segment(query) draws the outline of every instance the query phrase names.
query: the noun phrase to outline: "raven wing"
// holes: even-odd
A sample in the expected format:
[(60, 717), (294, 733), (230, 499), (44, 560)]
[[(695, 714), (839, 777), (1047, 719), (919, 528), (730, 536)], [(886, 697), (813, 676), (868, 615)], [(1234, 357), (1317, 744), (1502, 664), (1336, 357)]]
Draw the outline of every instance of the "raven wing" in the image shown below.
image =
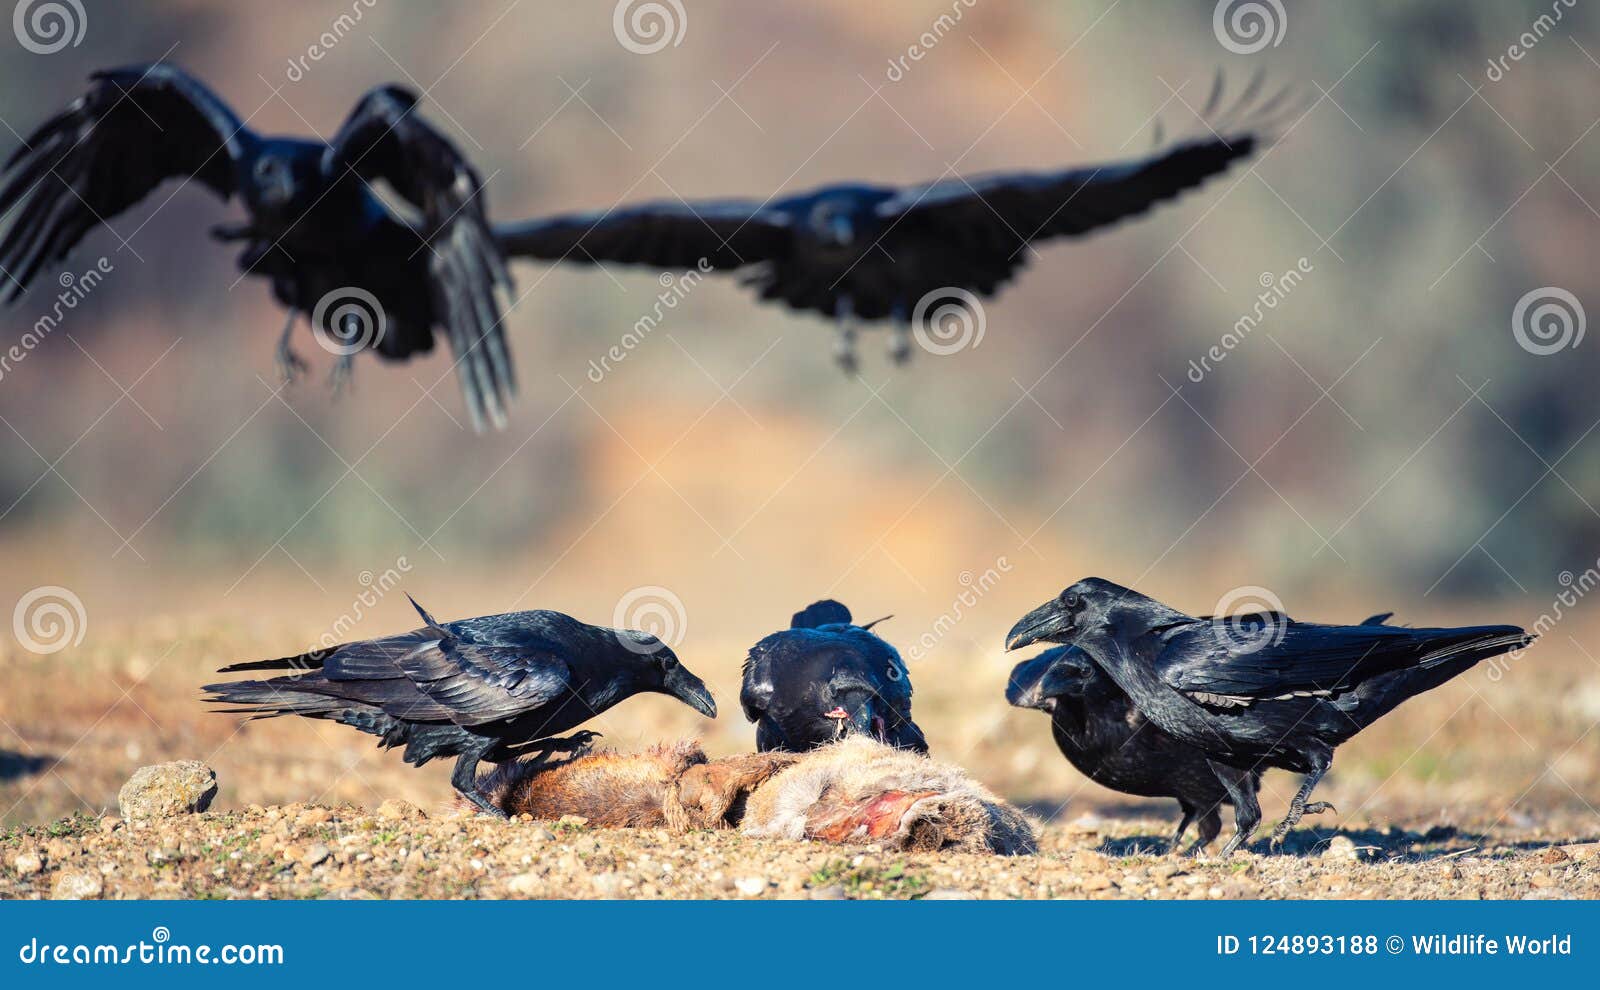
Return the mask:
[(392, 716), (414, 720), (449, 721), (462, 726), (476, 726), (519, 716), (558, 698), (570, 685), (570, 670), (555, 644), (538, 647), (485, 645), (465, 641), (439, 626), (394, 638), (347, 645), (326, 658), (321, 671), (331, 693), (376, 705)]
[(1223, 707), (1245, 706), (1255, 701), (1302, 696), (1327, 696), (1346, 692), (1368, 678), (1399, 669), (1435, 666), (1470, 653), (1489, 655), (1500, 646), (1510, 649), (1527, 640), (1521, 629), (1509, 626), (1488, 626), (1451, 629), (1413, 629), (1380, 625), (1340, 626), (1303, 623), (1284, 617), (1282, 626), (1266, 625), (1244, 629), (1225, 619), (1188, 623), (1167, 632), (1156, 666), (1165, 683), (1202, 703)]
[(505, 338), (497, 288), (511, 290), (511, 280), (485, 216), (483, 184), (476, 171), (452, 143), (414, 112), (418, 97), (398, 86), (383, 86), (364, 96), (331, 142), (322, 167), (331, 181), (349, 172), (369, 181), (381, 178), (423, 214), (421, 234), (429, 252), (429, 292), (452, 349), (464, 397), (475, 428), (481, 432), (486, 415), (497, 429), (506, 426), (505, 407), (516, 392), (516, 380)]
[(237, 191), (239, 163), (250, 154), (257, 138), (221, 100), (201, 82), (176, 67), (158, 63), (93, 73), (88, 91), (33, 132), (5, 164), (0, 214), (13, 216), (0, 247), (0, 268), (7, 277), (6, 300), (15, 302), (43, 266), (62, 259), (93, 228), (124, 212), (169, 179), (195, 179), (225, 200)]
[(789, 249), (792, 218), (786, 212), (750, 200), (720, 200), (695, 203), (668, 201), (616, 208), (608, 211), (563, 215), (495, 227), (495, 237), (505, 254), (550, 261), (611, 262), (647, 265), (664, 269), (733, 269), (778, 257)]
[(1137, 160), (1051, 172), (1002, 173), (968, 179), (954, 178), (902, 190), (875, 208), (880, 220), (893, 226), (897, 236), (920, 234), (954, 237), (968, 249), (1015, 254), (1029, 243), (1054, 237), (1080, 235), (1142, 213), (1225, 170), (1233, 162), (1254, 152), (1260, 139), (1253, 133), (1244, 133), (1175, 145), (1160, 154)]
[(772, 653), (777, 644), (776, 636), (769, 636), (756, 644), (748, 653), (743, 666), (740, 699), (742, 711), (748, 722), (755, 722), (765, 714), (772, 700), (776, 689), (772, 674)]

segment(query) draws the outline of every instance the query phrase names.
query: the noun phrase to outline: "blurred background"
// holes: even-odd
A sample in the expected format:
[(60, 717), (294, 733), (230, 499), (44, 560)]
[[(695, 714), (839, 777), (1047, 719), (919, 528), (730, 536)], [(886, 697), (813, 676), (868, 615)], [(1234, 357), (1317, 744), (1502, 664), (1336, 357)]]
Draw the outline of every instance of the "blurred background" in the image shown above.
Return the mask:
[[(164, 189), (99, 232), (0, 318), (7, 348), (54, 310), (57, 276), (103, 272), (40, 344), (0, 370), (0, 607), (0, 806), (7, 824), (105, 808), (135, 766), (177, 756), (209, 759), (222, 775), (221, 802), (443, 800), (448, 766), (416, 772), (337, 725), (239, 722), (203, 711), (196, 688), (217, 665), (413, 627), (403, 588), (444, 619), (533, 607), (656, 627), (717, 690), (725, 714), (713, 725), (666, 698), (635, 698), (598, 721), (614, 746), (694, 732), (719, 754), (752, 745), (735, 703), (743, 650), (814, 598), (839, 597), (903, 649), (934, 749), (1047, 814), (1153, 808), (1087, 785), (1053, 749), (1044, 716), (1005, 707), (1003, 633), (1019, 614), (1085, 574), (1114, 578), (1193, 613), (1279, 602), (1295, 617), (1350, 622), (1384, 609), (1415, 625), (1515, 621), (1546, 633), (1522, 660), (1471, 674), (1407, 706), (1342, 750), (1324, 795), (1357, 819), (1477, 819), (1600, 831), (1600, 606), (1584, 597), (1600, 578), (1600, 408), (1594, 403), (1597, 341), (1583, 339), (1600, 241), (1600, 23), (1586, 4), (1538, 2), (893, 2), (552, 4), (535, 0), (342, 0), (274, 5), (80, 2), (72, 41), (4, 39), (0, 114), (9, 146), (79, 93), (92, 69), (165, 58), (201, 75), (260, 132), (330, 135), (368, 87), (393, 80), (427, 91), (423, 112), (472, 156), (496, 220), (659, 198), (775, 195), (845, 178), (889, 182), (1120, 159), (1202, 128), (1196, 115), (1219, 68), (1234, 90), (1258, 70), (1303, 98), (1272, 150), (1170, 205), (1088, 240), (1047, 244), (957, 353), (889, 364), (881, 331), (863, 336), (860, 380), (838, 373), (826, 322), (756, 305), (731, 277), (697, 284), (596, 384), (589, 370), (661, 301), (657, 272), (515, 265), (519, 300), (507, 318), (523, 390), (506, 433), (473, 436), (445, 356), (395, 366), (358, 358), (353, 391), (334, 401), (322, 381), (331, 360), (300, 334), (315, 376), (280, 392), (271, 355), (284, 314), (205, 229), (242, 214), (197, 188)], [(1276, 815), (1293, 782), (1273, 774), (1266, 811)]]

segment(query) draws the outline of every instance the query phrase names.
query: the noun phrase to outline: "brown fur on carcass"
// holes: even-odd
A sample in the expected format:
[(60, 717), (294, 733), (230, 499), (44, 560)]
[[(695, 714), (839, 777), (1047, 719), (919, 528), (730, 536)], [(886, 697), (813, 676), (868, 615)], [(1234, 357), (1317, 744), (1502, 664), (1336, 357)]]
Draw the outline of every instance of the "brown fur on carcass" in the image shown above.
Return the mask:
[(1024, 816), (955, 766), (853, 735), (837, 743), (805, 753), (760, 753), (709, 761), (695, 742), (658, 746), (640, 754), (592, 753), (554, 764), (530, 761), (502, 765), (483, 784), (492, 801), (506, 812), (550, 820), (577, 814), (598, 827), (664, 827), (675, 830), (739, 828), (746, 835), (824, 841), (839, 844), (870, 844), (911, 851), (953, 850), (1018, 855), (1036, 851), (1035, 834)]
[[(580, 816), (596, 827), (667, 827), (666, 796), (669, 786), (690, 768), (707, 762), (707, 758), (696, 742), (684, 741), (669, 745), (657, 745), (641, 753), (623, 754), (606, 751), (581, 753), (563, 761), (551, 763), (535, 759), (500, 764), (479, 786), (494, 805), (512, 815), (525, 814), (538, 819), (557, 820), (568, 815)], [(462, 801), (463, 810), (471, 807)]]

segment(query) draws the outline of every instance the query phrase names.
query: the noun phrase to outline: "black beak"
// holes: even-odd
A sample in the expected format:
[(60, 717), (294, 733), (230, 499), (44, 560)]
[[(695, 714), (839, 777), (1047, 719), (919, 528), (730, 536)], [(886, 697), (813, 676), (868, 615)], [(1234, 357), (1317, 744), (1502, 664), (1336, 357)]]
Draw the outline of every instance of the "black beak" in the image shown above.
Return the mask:
[(1005, 646), (1008, 651), (1018, 649), (1039, 642), (1067, 642), (1074, 629), (1070, 617), (1065, 614), (1059, 602), (1052, 600), (1023, 616), (1008, 632)]
[(663, 684), (665, 692), (680, 700), (706, 717), (713, 719), (717, 718), (717, 705), (703, 681), (693, 674), (680, 664), (666, 674)]
[(1010, 675), (1006, 691), (1006, 700), (1012, 707), (1035, 709), (1041, 708), (1044, 700), (1042, 690), (1043, 681), (1051, 662), (1047, 657), (1041, 656), (1016, 665)]

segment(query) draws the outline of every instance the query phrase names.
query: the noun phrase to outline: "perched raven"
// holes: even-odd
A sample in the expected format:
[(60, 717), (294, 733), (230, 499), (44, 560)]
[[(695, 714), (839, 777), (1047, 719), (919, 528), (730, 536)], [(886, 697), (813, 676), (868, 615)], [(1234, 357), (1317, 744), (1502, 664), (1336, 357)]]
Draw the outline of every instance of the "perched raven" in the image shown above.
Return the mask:
[[(274, 297), (291, 311), (277, 350), (280, 374), (291, 380), (304, 365), (288, 346), (298, 316), (306, 314), (324, 346), (337, 355), (335, 386), (347, 379), (354, 353), (365, 348), (393, 361), (431, 350), (435, 327), (448, 337), (473, 425), (505, 423), (504, 407), (516, 388), (495, 290), (510, 288), (510, 279), (486, 221), (480, 177), (451, 143), (413, 112), (419, 97), (400, 86), (381, 86), (365, 94), (332, 140), (259, 136), (201, 82), (176, 67), (158, 63), (93, 73), (88, 91), (32, 133), (5, 165), (0, 213), (12, 215), (0, 251), (8, 298), (14, 302), (46, 265), (61, 260), (90, 230), (128, 210), (170, 179), (194, 181), (226, 200), (238, 196), (249, 216), (248, 222), (214, 228), (214, 238), (246, 243), (238, 264), (245, 273), (271, 279)], [(381, 178), (417, 210), (418, 218), (401, 217), (368, 184)]]
[[(1525, 646), (1534, 639), (1516, 626), (1415, 629), (1377, 625), (1343, 626), (1299, 622), (1275, 612), (1255, 617), (1265, 622), (1239, 622), (1236, 617), (1196, 618), (1098, 577), (1076, 583), (1019, 620), (1007, 635), (1008, 650), (1043, 641), (1079, 646), (1130, 698), (1139, 711), (1177, 740), (1202, 750), (1238, 808), (1248, 788), (1248, 777), (1263, 767), (1277, 767), (1307, 775), (1271, 839), (1275, 848), (1303, 815), (1328, 810), (1326, 803), (1305, 801), (1330, 766), (1335, 748), (1409, 698), (1440, 685), (1483, 659)], [(1241, 829), (1223, 848), (1227, 855), (1249, 838)]]
[[(970, 294), (993, 295), (1026, 263), (1031, 243), (1055, 237), (1082, 235), (1136, 215), (1199, 184), (1257, 149), (1284, 103), (1282, 92), (1252, 108), (1260, 92), (1259, 75), (1202, 138), (1182, 142), (1142, 159), (1058, 171), (944, 178), (927, 184), (901, 187), (845, 183), (769, 200), (662, 201), (498, 226), (495, 230), (505, 253), (549, 260), (628, 263), (668, 269), (750, 270), (746, 281), (762, 298), (837, 320), (836, 358), (848, 373), (855, 369), (855, 320), (891, 320), (890, 354), (898, 363), (910, 356), (912, 323), (929, 328), (930, 306), (970, 321), (976, 314), (945, 310), (951, 302), (969, 306)], [(1209, 119), (1219, 107), (1221, 77), (1201, 115)]]
[[(1058, 646), (1014, 667), (1005, 694), (1011, 706), (1041, 710), (1050, 715), (1056, 746), (1076, 769), (1102, 786), (1139, 796), (1176, 798), (1184, 814), (1170, 843), (1175, 853), (1190, 823), (1197, 821), (1198, 837), (1188, 852), (1197, 856), (1221, 831), (1220, 806), (1234, 801), (1209, 765), (1204, 752), (1171, 736), (1144, 716), (1120, 687), (1077, 646)], [(1252, 770), (1242, 782), (1247, 801), (1235, 809), (1237, 831), (1248, 836), (1262, 817), (1257, 798), (1260, 770)], [(1364, 624), (1380, 625), (1390, 617), (1387, 613), (1368, 618)]]
[(526, 611), (439, 623), (413, 601), (425, 627), (407, 633), (274, 660), (238, 663), (218, 671), (292, 670), (288, 676), (206, 685), (209, 702), (237, 706), (220, 711), (263, 718), (289, 714), (336, 721), (380, 737), (383, 749), (404, 745), (404, 761), (419, 766), (436, 757), (458, 756), (451, 782), (460, 795), (491, 814), (502, 814), (478, 788), (478, 761), (501, 762), (528, 753), (574, 750), (595, 736), (583, 731), (568, 739), (555, 739), (634, 694), (650, 692), (672, 695), (711, 719), (717, 716), (716, 704), (702, 681), (680, 664), (672, 650), (649, 633), (592, 626), (555, 611)]
[(848, 609), (838, 602), (825, 599), (794, 615), (789, 629), (769, 635), (752, 647), (744, 664), (740, 701), (746, 718), (757, 725), (757, 751), (806, 751), (854, 732), (897, 747), (927, 753), (927, 742), (911, 716), (912, 689), (908, 669), (895, 648), (869, 630), (882, 619), (856, 626)]

